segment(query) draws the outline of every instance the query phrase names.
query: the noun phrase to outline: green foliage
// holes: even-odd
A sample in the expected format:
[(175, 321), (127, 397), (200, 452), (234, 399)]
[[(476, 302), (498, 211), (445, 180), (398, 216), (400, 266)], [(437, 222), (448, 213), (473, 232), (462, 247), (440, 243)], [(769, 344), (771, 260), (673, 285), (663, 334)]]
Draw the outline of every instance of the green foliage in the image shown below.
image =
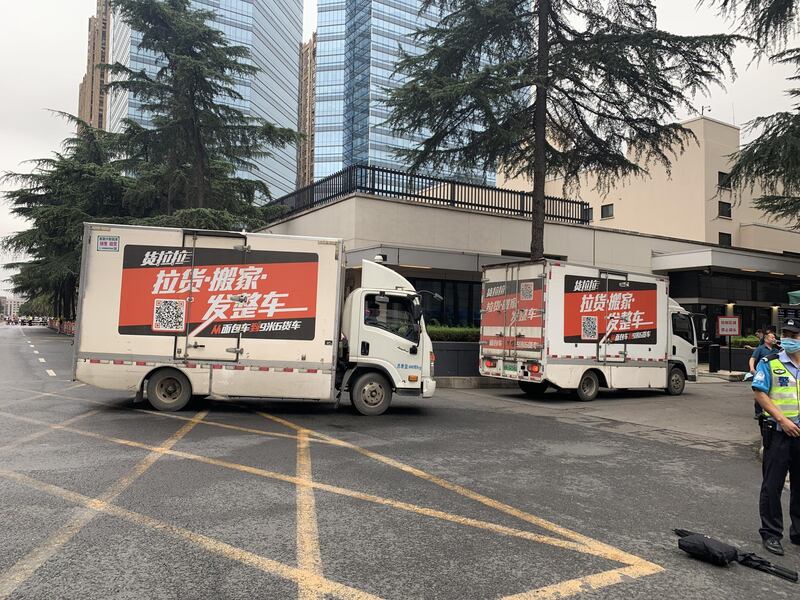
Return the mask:
[(20, 315), (40, 317), (44, 317), (51, 316), (53, 305), (52, 298), (48, 295), (43, 295), (27, 301), (22, 304), (18, 311)]
[[(281, 214), (285, 207), (262, 202), (270, 197), (267, 185), (260, 180), (255, 160), (268, 154), (270, 148), (284, 146), (297, 138), (295, 133), (244, 113), (231, 104), (241, 98), (234, 88), (235, 80), (256, 74), (245, 47), (229, 44), (223, 33), (208, 24), (214, 13), (192, 9), (189, 0), (114, 0), (120, 18), (142, 34), (141, 48), (157, 54), (158, 72), (153, 76), (116, 64), (103, 67), (115, 76), (109, 87), (132, 93), (152, 116), (150, 128), (127, 120), (120, 135), (97, 130), (74, 116), (58, 113), (76, 126), (76, 132), (53, 157), (33, 161), (33, 173), (5, 173), (3, 180), (17, 187), (4, 195), (13, 213), (29, 222), (32, 228), (3, 239), (5, 249), (26, 259), (6, 265), (18, 271), (11, 279), (15, 291), (39, 303), (50, 302), (52, 316), (74, 319), (84, 221), (228, 230), (257, 229)], [(255, 178), (240, 176), (248, 170)]]
[(693, 139), (689, 130), (674, 122), (677, 110), (690, 109), (693, 96), (706, 92), (710, 84), (721, 84), (726, 71), (733, 72), (731, 55), (738, 37), (729, 35), (678, 36), (657, 28), (655, 4), (650, 0), (574, 0), (568, 3), (556, 0), (427, 0), (426, 6), (438, 8), (443, 16), (439, 23), (417, 33), (428, 49), (419, 55), (405, 54), (397, 69), (408, 81), (390, 94), (389, 104), (393, 111), (388, 122), (397, 131), (426, 134), (425, 142), (400, 154), (416, 169), (426, 166), (465, 169), (496, 166), (508, 175), (533, 178), (534, 202), (532, 253), (537, 259), (543, 251), (544, 180), (563, 176), (566, 188), (576, 186), (581, 172), (593, 171), (603, 192), (618, 178), (647, 175), (647, 164), (656, 163), (669, 167), (672, 159)]
[(258, 70), (249, 60), (247, 47), (230, 44), (222, 32), (208, 23), (214, 18), (214, 12), (192, 9), (189, 0), (114, 0), (112, 4), (122, 19), (142, 35), (139, 47), (159, 56), (156, 75), (134, 70), (120, 63), (104, 67), (114, 76), (107, 87), (129, 92), (142, 103), (142, 109), (151, 115), (151, 127), (145, 128), (128, 119), (119, 141), (119, 151), (123, 155), (126, 169), (146, 186), (147, 195), (156, 195), (160, 212), (168, 214), (183, 208), (212, 208), (238, 213), (240, 203), (251, 204), (258, 197), (270, 197), (265, 182), (237, 176), (237, 169), (259, 174), (256, 159), (267, 156), (269, 147), (282, 147), (297, 140), (297, 133), (244, 113), (232, 103), (243, 99), (235, 87), (236, 79), (251, 78)]
[(744, 348), (745, 346), (749, 346), (755, 348), (760, 344), (759, 338), (754, 335), (750, 336), (733, 336), (731, 339), (731, 348)]
[[(734, 164), (730, 171), (729, 184), (739, 192), (746, 190), (757, 194), (753, 202), (756, 208), (775, 218), (783, 220), (796, 229), (800, 229), (800, 106), (796, 101), (800, 95), (800, 88), (788, 89), (788, 94), (795, 102), (792, 109), (757, 118), (746, 124), (747, 131), (757, 136), (732, 156)], [(736, 18), (741, 29), (753, 38), (758, 55), (770, 54), (769, 59), (772, 63), (793, 65), (796, 73), (789, 80), (800, 80), (800, 49), (787, 47), (793, 34), (797, 33), (800, 22), (800, 0), (707, 0), (709, 4), (716, 5), (728, 16)]]
[(476, 327), (452, 327), (426, 324), (426, 329), (432, 341), (461, 342), (475, 342), (479, 341), (479, 335), (480, 329)]

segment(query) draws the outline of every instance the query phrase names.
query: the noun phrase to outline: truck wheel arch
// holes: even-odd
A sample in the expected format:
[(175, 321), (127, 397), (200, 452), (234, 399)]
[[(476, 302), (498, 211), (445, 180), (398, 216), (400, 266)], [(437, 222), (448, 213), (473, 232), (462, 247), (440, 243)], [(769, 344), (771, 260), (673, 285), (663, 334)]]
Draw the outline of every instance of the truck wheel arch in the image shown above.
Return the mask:
[(369, 366), (359, 366), (348, 368), (343, 378), (340, 391), (349, 391), (351, 382), (354, 381), (363, 374), (369, 372), (375, 372), (381, 374), (391, 386), (393, 391), (396, 391), (396, 386), (393, 379), (387, 370), (377, 365), (371, 365)]
[(594, 372), (598, 379), (599, 387), (604, 388), (609, 388), (608, 383), (605, 374), (602, 370), (595, 368), (587, 369), (588, 371)]

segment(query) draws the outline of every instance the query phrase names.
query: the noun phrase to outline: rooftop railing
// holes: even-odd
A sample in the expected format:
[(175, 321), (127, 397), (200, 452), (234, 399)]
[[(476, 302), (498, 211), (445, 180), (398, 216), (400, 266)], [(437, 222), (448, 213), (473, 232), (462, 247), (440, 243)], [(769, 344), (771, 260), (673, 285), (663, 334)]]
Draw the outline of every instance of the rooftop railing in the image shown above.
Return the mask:
[[(282, 217), (333, 202), (340, 198), (356, 193), (404, 199), (425, 205), (465, 209), (470, 211), (497, 215), (531, 217), (532, 193), (517, 191), (393, 170), (373, 166), (353, 165), (334, 174), (279, 198), (276, 202), (284, 205), (289, 209)], [(545, 202), (545, 219), (549, 221), (587, 225), (590, 221), (589, 216), (590, 210), (587, 202), (547, 196)]]

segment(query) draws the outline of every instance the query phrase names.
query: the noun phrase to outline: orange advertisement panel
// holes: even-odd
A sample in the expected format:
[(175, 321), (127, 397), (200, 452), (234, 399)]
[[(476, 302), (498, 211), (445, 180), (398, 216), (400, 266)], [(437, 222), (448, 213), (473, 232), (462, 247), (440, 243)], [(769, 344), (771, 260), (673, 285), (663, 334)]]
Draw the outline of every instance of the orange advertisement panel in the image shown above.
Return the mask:
[(129, 245), (124, 250), (118, 331), (125, 335), (190, 335), (200, 337), (238, 337), (274, 339), (313, 340), (315, 333), (318, 263), (319, 259), (316, 253), (260, 251), (247, 252), (247, 264), (242, 252), (231, 249), (162, 247)]
[(483, 283), (481, 300), (481, 343), (485, 348), (507, 350), (527, 350), (538, 349), (542, 347), (543, 303), (543, 280), (539, 278), (524, 280), (503, 282)]
[(606, 343), (655, 344), (657, 331), (657, 292), (655, 283), (638, 282), (567, 275), (565, 279), (564, 314), (564, 341), (568, 343), (598, 343), (610, 332), (606, 339)]

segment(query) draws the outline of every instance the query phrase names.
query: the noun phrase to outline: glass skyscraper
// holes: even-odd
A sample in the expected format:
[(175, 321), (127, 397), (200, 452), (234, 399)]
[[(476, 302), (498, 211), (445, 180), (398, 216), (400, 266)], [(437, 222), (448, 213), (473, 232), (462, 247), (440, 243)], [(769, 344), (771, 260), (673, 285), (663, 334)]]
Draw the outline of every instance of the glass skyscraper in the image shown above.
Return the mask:
[[(302, 37), (303, 0), (191, 0), (192, 7), (215, 12), (214, 25), (223, 31), (232, 44), (247, 46), (251, 54), (251, 60), (261, 71), (252, 78), (238, 81), (236, 87), (243, 98), (235, 101), (229, 98), (223, 100), (249, 114), (263, 118), (279, 126), (297, 129), (299, 60), (298, 51)], [(111, 63), (119, 62), (135, 70), (144, 70), (153, 74), (157, 69), (157, 56), (138, 47), (142, 37), (114, 15), (112, 19), (111, 50)], [(248, 175), (265, 181), (274, 197), (279, 197), (295, 189), (296, 173), (296, 147), (272, 150), (273, 156), (256, 160), (259, 172)], [(122, 119), (131, 118), (146, 126), (149, 120), (139, 101), (127, 92), (115, 91), (110, 94), (109, 107), (109, 131), (120, 131)]]
[[(420, 136), (396, 136), (384, 123), (389, 114), (385, 102), (387, 96), (385, 88), (398, 88), (404, 80), (393, 72), (400, 55), (399, 47), (410, 53), (421, 52), (425, 48), (414, 42), (413, 35), (418, 29), (438, 22), (438, 14), (433, 7), (420, 15), (421, 0), (318, 0), (314, 170), (314, 179), (320, 179), (352, 164), (367, 164), (379, 167), (401, 169), (407, 167), (393, 153), (394, 148), (409, 147), (422, 140)], [(494, 183), (494, 175), (479, 172), (469, 178)], [(437, 176), (453, 176), (451, 172), (436, 172)]]

